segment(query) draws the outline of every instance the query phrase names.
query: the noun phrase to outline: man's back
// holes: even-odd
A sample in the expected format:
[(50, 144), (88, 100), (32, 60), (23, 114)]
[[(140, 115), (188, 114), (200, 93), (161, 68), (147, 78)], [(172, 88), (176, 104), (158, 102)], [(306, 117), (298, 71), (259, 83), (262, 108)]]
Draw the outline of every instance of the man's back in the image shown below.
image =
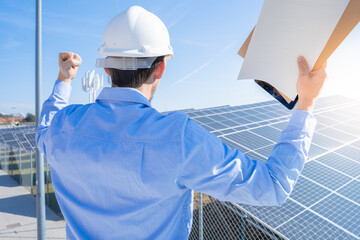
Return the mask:
[[(108, 88), (99, 96), (99, 100), (95, 104), (81, 105), (71, 105), (61, 111), (54, 119), (48, 134), (51, 138), (48, 142), (56, 143), (56, 148), (49, 144), (46, 151), (52, 151), (48, 157), (56, 193), (62, 211), (68, 223), (67, 236), (76, 238), (107, 239), (121, 238), (125, 239), (166, 238), (172, 239), (176, 237), (183, 238), (189, 234), (190, 224), (192, 193), (179, 182), (181, 146), (180, 141), (184, 123), (188, 119), (185, 114), (177, 113), (164, 116), (146, 104), (148, 100), (135, 90)], [(113, 95), (121, 96), (119, 100), (106, 98)]]

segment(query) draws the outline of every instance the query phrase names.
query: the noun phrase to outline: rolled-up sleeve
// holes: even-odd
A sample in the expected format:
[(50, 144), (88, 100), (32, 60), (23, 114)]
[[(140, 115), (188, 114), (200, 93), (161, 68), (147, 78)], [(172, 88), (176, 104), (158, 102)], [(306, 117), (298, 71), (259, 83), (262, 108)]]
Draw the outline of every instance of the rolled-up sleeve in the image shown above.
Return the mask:
[(225, 144), (218, 138), (214, 135), (210, 133), (192, 120), (188, 120), (185, 126), (183, 133), (181, 181), (186, 187), (212, 196), (220, 200), (240, 203), (258, 206), (266, 206), (279, 205), (283, 204), (291, 192), (306, 161), (313, 133), (315, 128), (316, 122), (315, 118), (309, 113), (305, 111), (295, 110), (286, 129), (283, 131), (278, 142), (275, 146), (271, 155), (266, 163), (252, 159), (247, 156), (236, 149), (232, 149)]

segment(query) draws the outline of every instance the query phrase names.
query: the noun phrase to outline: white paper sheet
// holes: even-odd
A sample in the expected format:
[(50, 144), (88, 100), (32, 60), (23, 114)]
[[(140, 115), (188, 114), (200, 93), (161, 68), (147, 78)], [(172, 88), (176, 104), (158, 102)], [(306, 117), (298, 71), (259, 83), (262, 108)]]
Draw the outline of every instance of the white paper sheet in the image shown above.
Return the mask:
[(294, 101), (297, 94), (296, 89), (296, 83), (298, 75), (297, 56), (304, 56), (308, 63), (310, 72), (326, 44), (350, 0), (264, 0), (263, 7), (239, 74), (238, 79), (257, 79), (265, 81), (272, 85)]

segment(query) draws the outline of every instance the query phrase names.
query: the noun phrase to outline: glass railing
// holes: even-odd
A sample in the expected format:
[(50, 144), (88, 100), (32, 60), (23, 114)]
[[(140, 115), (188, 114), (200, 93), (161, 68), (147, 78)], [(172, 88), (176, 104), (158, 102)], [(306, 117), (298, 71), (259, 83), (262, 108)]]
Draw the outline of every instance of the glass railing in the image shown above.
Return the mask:
[[(4, 171), (15, 180), (19, 184), (29, 190), (32, 195), (36, 196), (36, 151), (26, 151), (20, 147), (15, 147), (11, 145), (0, 142), (0, 168)], [(50, 208), (57, 214), (62, 217), (62, 215), (55, 196), (51, 178), (50, 169), (48, 164), (46, 158), (44, 160), (45, 198), (46, 205)]]

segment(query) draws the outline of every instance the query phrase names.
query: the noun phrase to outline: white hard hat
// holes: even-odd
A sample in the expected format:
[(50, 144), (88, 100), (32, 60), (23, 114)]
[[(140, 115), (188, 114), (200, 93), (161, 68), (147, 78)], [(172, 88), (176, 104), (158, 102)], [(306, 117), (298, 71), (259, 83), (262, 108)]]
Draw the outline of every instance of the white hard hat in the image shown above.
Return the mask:
[(102, 44), (98, 51), (98, 55), (107, 56), (108, 58), (97, 59), (96, 67), (102, 67), (124, 69), (150, 68), (154, 60), (159, 56), (165, 56), (166, 59), (171, 59), (173, 56), (173, 50), (170, 44), (170, 40), (168, 31), (163, 22), (158, 17), (141, 7), (137, 6), (133, 6), (124, 12), (119, 14), (113, 18), (107, 26), (104, 32)]

